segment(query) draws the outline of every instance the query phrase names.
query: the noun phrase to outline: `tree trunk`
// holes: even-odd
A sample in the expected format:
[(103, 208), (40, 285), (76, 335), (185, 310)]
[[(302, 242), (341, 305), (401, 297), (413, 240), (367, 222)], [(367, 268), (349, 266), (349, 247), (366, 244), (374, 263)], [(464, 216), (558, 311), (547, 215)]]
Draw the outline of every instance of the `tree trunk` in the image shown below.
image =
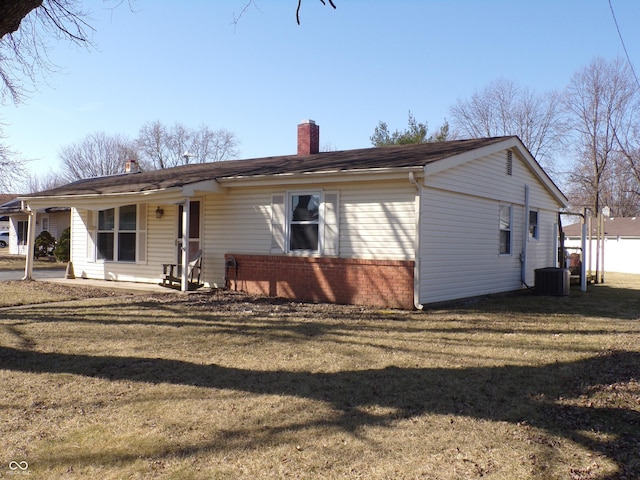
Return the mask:
[(18, 29), (23, 18), (34, 9), (42, 5), (42, 0), (0, 0), (0, 38), (4, 37), (6, 34), (14, 32)]

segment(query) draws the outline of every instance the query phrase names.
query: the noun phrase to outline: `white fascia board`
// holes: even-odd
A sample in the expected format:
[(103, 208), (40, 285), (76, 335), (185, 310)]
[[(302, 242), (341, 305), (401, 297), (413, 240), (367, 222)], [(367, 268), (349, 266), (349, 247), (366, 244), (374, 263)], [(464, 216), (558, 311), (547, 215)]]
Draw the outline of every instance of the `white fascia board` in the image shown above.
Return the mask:
[(185, 185), (182, 188), (182, 192), (183, 196), (188, 197), (192, 197), (198, 195), (204, 194), (219, 193), (227, 193), (227, 188), (221, 187), (219, 183), (214, 179), (208, 180)]
[(125, 205), (140, 203), (157, 203), (164, 204), (177, 203), (185, 199), (180, 188), (175, 188), (166, 190), (157, 190), (138, 192), (131, 192), (106, 194), (71, 195), (31, 197), (19, 197), (31, 210), (36, 209), (54, 207), (74, 207), (89, 210), (100, 210)]
[(409, 172), (422, 174), (423, 166), (415, 166), (413, 167), (387, 168), (370, 169), (366, 170), (359, 169), (357, 170), (311, 172), (290, 174), (265, 175), (246, 177), (227, 177), (218, 179), (218, 183), (230, 188), (234, 187), (267, 186), (280, 186), (294, 184), (341, 183), (351, 183), (361, 181), (365, 182), (372, 181), (397, 180), (399, 179), (406, 180)]

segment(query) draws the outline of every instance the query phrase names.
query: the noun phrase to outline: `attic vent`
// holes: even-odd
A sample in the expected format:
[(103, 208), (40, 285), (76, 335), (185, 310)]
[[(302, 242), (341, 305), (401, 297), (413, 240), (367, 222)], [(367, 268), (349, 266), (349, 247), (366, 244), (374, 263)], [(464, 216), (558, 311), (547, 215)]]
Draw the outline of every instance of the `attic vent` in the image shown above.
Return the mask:
[(506, 167), (506, 175), (511, 176), (512, 176), (513, 160), (513, 155), (512, 150), (507, 150)]

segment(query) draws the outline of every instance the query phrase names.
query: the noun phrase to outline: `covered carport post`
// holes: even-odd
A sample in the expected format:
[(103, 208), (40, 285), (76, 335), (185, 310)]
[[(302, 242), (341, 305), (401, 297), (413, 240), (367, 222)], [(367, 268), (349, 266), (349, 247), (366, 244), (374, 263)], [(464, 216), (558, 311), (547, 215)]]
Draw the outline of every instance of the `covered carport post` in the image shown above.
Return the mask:
[(36, 210), (30, 208), (28, 204), (23, 203), (22, 208), (23, 211), (28, 214), (27, 242), (26, 249), (26, 253), (25, 274), (22, 280), (32, 280), (34, 259), (35, 241), (36, 214)]
[(182, 267), (181, 274), (181, 292), (187, 292), (189, 287), (188, 281), (189, 245), (189, 232), (191, 219), (190, 216), (190, 199), (188, 198), (183, 202), (182, 214), (182, 218), (178, 221), (182, 221), (181, 258)]

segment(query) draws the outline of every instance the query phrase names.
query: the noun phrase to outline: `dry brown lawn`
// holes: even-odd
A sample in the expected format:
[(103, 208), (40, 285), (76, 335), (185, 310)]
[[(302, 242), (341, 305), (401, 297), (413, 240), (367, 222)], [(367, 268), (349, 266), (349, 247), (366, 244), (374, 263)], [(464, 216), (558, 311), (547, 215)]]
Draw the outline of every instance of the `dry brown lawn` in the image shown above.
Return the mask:
[[(7, 253), (0, 253), (0, 271), (7, 270), (24, 270), (26, 261), (24, 255), (10, 255)], [(65, 268), (67, 264), (58, 262), (52, 257), (47, 257), (45, 258), (38, 258), (34, 259), (34, 268), (36, 269)]]
[[(67, 479), (252, 479), (256, 478), (337, 479), (545, 479), (604, 480), (640, 478), (640, 277), (609, 274), (606, 284), (589, 287), (589, 293), (572, 290), (570, 297), (497, 296), (439, 306), (416, 312), (294, 303), (221, 291), (190, 295), (110, 295), (98, 297), (89, 289), (83, 294), (93, 298), (62, 304), (0, 309), (0, 439), (0, 478)], [(9, 282), (0, 283), (0, 298), (6, 299), (10, 287), (16, 305), (20, 292)], [(59, 285), (54, 299), (68, 300), (75, 297)], [(51, 284), (28, 281), (29, 288), (48, 290)]]

